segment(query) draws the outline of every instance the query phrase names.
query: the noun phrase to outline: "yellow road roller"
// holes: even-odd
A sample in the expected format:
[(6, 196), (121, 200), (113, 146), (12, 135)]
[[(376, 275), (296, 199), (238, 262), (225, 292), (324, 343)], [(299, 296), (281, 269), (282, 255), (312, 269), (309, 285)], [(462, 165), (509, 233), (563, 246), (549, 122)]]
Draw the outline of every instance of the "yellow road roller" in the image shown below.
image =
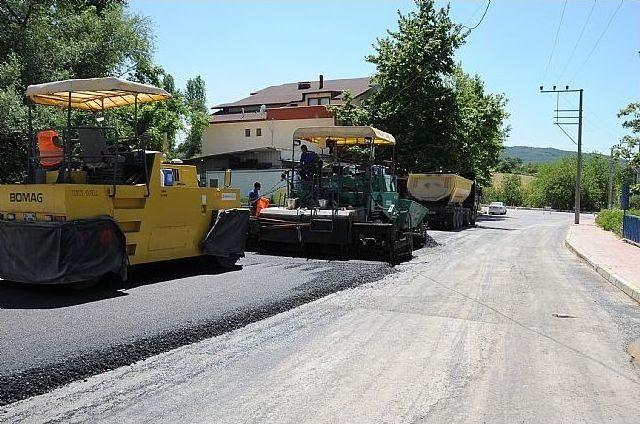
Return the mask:
[[(160, 88), (114, 78), (68, 80), (28, 86), (26, 94), (30, 109), (36, 105), (56, 106), (67, 109), (67, 126), (61, 131), (47, 129), (34, 133), (30, 120), (29, 166), (25, 183), (0, 185), (0, 278), (17, 282), (41, 284), (69, 284), (95, 281), (112, 272), (126, 280), (127, 266), (209, 254), (217, 265), (230, 268), (243, 255), (250, 210), (241, 208), (239, 189), (229, 188), (230, 170), (223, 188), (200, 188), (195, 166), (183, 165), (179, 160), (169, 161), (164, 153), (145, 149), (145, 136), (138, 134), (138, 110), (140, 104), (165, 100), (171, 95)], [(110, 127), (105, 118), (105, 109), (132, 106), (134, 110), (134, 136), (127, 138), (119, 135), (116, 127)], [(72, 110), (92, 113), (96, 125), (72, 126)]]

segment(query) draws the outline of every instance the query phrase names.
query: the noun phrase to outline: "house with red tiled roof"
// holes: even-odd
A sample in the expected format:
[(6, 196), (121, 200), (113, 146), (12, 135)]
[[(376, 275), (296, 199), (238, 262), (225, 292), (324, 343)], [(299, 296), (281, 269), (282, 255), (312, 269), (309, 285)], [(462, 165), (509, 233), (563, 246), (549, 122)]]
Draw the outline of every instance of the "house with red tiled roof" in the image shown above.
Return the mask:
[(312, 126), (330, 126), (335, 124), (333, 116), (327, 106), (341, 104), (344, 93), (349, 90), (356, 105), (371, 94), (373, 87), (370, 77), (345, 79), (325, 80), (321, 74), (317, 81), (303, 81), (272, 86), (253, 92), (247, 97), (233, 102), (220, 104), (213, 107), (209, 125), (202, 136), (202, 155), (189, 161), (197, 165), (201, 176), (208, 171), (217, 171), (227, 169), (259, 169), (282, 168), (284, 162), (291, 163), (292, 135), (297, 128)]

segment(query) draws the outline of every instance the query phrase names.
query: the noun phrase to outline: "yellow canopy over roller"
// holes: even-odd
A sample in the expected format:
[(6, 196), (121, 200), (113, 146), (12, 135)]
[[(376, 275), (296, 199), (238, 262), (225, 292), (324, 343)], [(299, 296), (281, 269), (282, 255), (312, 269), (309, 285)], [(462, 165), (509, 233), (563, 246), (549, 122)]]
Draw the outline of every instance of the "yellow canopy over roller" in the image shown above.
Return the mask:
[(372, 140), (375, 145), (386, 145), (390, 146), (395, 145), (395, 139), (392, 135), (372, 127), (366, 126), (332, 126), (328, 127), (306, 127), (297, 129), (293, 135), (293, 139), (303, 140), (324, 145), (327, 140), (333, 140), (339, 145), (357, 145), (368, 144), (368, 140)]
[(172, 96), (163, 89), (149, 85), (128, 81), (113, 77), (106, 78), (74, 79), (27, 86), (26, 95), (32, 102), (38, 104), (56, 106), (65, 108), (69, 106), (69, 95), (71, 95), (70, 105), (72, 109), (78, 109), (88, 111), (98, 111), (111, 108), (133, 105), (136, 99), (138, 104), (160, 101)]

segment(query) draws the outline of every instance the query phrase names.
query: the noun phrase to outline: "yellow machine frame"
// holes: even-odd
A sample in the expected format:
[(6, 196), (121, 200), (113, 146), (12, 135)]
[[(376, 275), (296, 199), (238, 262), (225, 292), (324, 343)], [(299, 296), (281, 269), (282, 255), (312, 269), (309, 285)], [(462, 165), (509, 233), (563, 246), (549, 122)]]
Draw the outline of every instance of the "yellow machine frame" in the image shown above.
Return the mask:
[[(64, 183), (58, 183), (58, 171), (46, 171), (44, 183), (0, 185), (0, 219), (22, 222), (43, 221), (68, 221), (108, 216), (114, 219), (126, 237), (126, 251), (131, 265), (202, 255), (201, 243), (211, 228), (215, 211), (240, 208), (240, 190), (228, 187), (229, 170), (224, 188), (199, 188), (196, 167), (168, 161), (164, 153), (145, 151), (147, 182), (143, 184), (86, 184), (87, 172), (67, 167)], [(166, 99), (171, 95), (160, 88), (113, 78), (97, 78), (52, 82), (28, 87), (26, 95), (31, 103), (69, 108), (68, 129), (70, 125), (70, 110), (98, 111), (113, 107), (134, 106), (137, 115), (138, 104)], [(164, 171), (173, 173), (173, 185), (165, 186)], [(65, 140), (65, 152), (70, 150)]]
[[(196, 166), (167, 163), (165, 155), (159, 152), (153, 152), (153, 164), (150, 169), (149, 196), (146, 185), (123, 185), (52, 184), (0, 185), (0, 211), (5, 217), (13, 215), (13, 219), (20, 221), (33, 219), (40, 221), (85, 219), (106, 216), (113, 217), (126, 236), (126, 247), (131, 265), (201, 255), (200, 244), (210, 227), (212, 220), (212, 211), (241, 207), (239, 190), (231, 188), (203, 188), (198, 186)], [(163, 169), (176, 170), (179, 178), (172, 187), (162, 186)], [(47, 179), (51, 181), (57, 172), (52, 171)], [(77, 178), (82, 180), (82, 173), (78, 172)]]

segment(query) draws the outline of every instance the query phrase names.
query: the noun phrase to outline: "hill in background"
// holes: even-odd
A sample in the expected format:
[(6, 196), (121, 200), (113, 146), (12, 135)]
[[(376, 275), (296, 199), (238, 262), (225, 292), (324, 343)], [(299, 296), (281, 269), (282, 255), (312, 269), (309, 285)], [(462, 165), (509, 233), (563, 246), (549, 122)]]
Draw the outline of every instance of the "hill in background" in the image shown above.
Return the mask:
[(575, 152), (551, 148), (544, 148), (524, 146), (505, 146), (501, 154), (501, 158), (510, 157), (520, 158), (524, 163), (548, 163), (553, 162), (563, 157), (571, 155), (575, 155)]

